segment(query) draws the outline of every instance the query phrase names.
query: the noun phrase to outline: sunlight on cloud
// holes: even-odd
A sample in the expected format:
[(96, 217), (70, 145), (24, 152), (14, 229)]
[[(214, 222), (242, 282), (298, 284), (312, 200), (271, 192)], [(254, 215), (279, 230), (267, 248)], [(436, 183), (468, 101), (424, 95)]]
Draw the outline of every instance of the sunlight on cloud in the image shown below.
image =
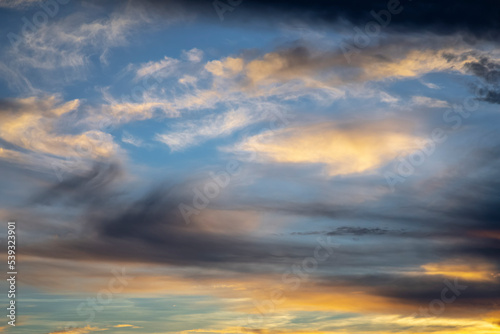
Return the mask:
[[(60, 106), (55, 105), (56, 100), (52, 97), (43, 102), (51, 114), (43, 114), (34, 98), (23, 99), (18, 101), (23, 107), (24, 112), (19, 112), (13, 115), (8, 115), (5, 113), (1, 116), (2, 122), (0, 126), (1, 138), (15, 145), (32, 151), (63, 156), (75, 156), (79, 154), (77, 150), (88, 146), (93, 148), (88, 152), (93, 158), (110, 156), (113, 151), (112, 139), (109, 135), (101, 133), (98, 131), (90, 131), (77, 135), (58, 135), (54, 133), (54, 124), (58, 117), (77, 108), (79, 104), (77, 100), (68, 102)], [(106, 143), (100, 143), (98, 137), (102, 136), (106, 138)]]
[(227, 57), (221, 61), (217, 60), (210, 61), (205, 65), (205, 69), (209, 72), (216, 76), (225, 77), (229, 77), (237, 74), (243, 70), (244, 63), (243, 59), (239, 58)]
[[(5, 36), (0, 59), (0, 175), (4, 176), (0, 190), (0, 220), (18, 219), (21, 250), (18, 333), (77, 334), (108, 333), (341, 334), (500, 334), (498, 241), (500, 141), (498, 106), (500, 102), (500, 52), (494, 8), (477, 5), (453, 6), (453, 0), (403, 3), (404, 13), (389, 18), (391, 4), (349, 1), (130, 0), (124, 1), (0, 0)], [(391, 169), (404, 184), (393, 190), (387, 176)], [(470, 15), (447, 17), (449, 11), (478, 7)], [(356, 44), (355, 52), (347, 55), (341, 46), (346, 42)], [(247, 317), (263, 317), (262, 324), (248, 324)], [(359, 27), (369, 40), (360, 47)], [(93, 312), (96, 319), (86, 320), (81, 311)], [(376, 21), (382, 24), (378, 32), (368, 31)], [(469, 102), (478, 110), (466, 117)], [(406, 161), (411, 162), (411, 173), (402, 171)]]
[(152, 117), (157, 110), (162, 111), (162, 113), (168, 117), (177, 117), (179, 114), (168, 101), (148, 101), (148, 100), (141, 103), (131, 103), (127, 102), (108, 105), (104, 105), (101, 110), (105, 113), (99, 118), (104, 119), (117, 124), (123, 123), (127, 123), (131, 121), (148, 119)]
[[(19, 163), (28, 163), (29, 160), (41, 162), (44, 156), (47, 160), (55, 159), (51, 156), (68, 157), (84, 157), (90, 159), (108, 158), (117, 152), (111, 135), (95, 130), (91, 130), (78, 134), (61, 133), (60, 127), (61, 117), (76, 110), (79, 106), (79, 100), (74, 100), (64, 103), (54, 96), (50, 96), (43, 99), (33, 97), (21, 99), (13, 99), (5, 103), (0, 113), (0, 138), (18, 147), (29, 151), (30, 153), (5, 149), (0, 150), (0, 157)], [(33, 154), (33, 159), (30, 159), (30, 154)]]
[(241, 58), (228, 57), (221, 61), (217, 60), (207, 63), (205, 68), (215, 76), (228, 78), (241, 74), (246, 78), (246, 88), (270, 85), (279, 82), (283, 83), (296, 80), (306, 82), (322, 83), (334, 87), (339, 87), (351, 83), (383, 80), (391, 78), (417, 77), (430, 72), (454, 70), (461, 70), (466, 61), (465, 59), (451, 61), (443, 56), (449, 49), (406, 50), (393, 45), (368, 48), (354, 58), (351, 64), (347, 64), (344, 54), (334, 51), (322, 52), (304, 47), (299, 47), (268, 53), (259, 58), (246, 62)]
[(431, 263), (421, 266), (425, 271), (425, 275), (438, 275), (453, 278), (457, 277), (465, 280), (476, 281), (495, 281), (495, 265), (488, 263), (475, 261), (470, 263), (463, 263), (463, 261), (445, 261), (438, 263)]
[(133, 329), (142, 328), (134, 325), (128, 324), (119, 324), (112, 327), (117, 328), (135, 328)]
[(417, 137), (405, 132), (409, 128), (406, 124), (385, 121), (374, 123), (336, 123), (332, 122), (298, 127), (272, 132), (265, 133), (251, 137), (236, 148), (243, 151), (256, 152), (263, 160), (281, 163), (316, 164), (326, 164), (327, 175), (332, 176), (371, 172), (401, 154), (408, 153), (417, 147)]
[[(409, 333), (421, 333), (422, 331), (426, 332), (432, 328), (432, 332), (437, 334), (454, 333), (458, 334), (463, 333), (468, 333), (472, 332), (477, 333), (491, 333), (496, 330), (497, 327), (486, 321), (478, 320), (471, 318), (460, 319), (444, 317), (414, 317), (410, 316), (406, 317), (402, 317), (398, 315), (386, 315), (373, 317), (372, 322), (375, 325), (387, 325), (392, 324), (401, 326), (403, 328), (410, 328)], [(433, 330), (435, 328), (438, 330)]]
[(441, 55), (447, 50), (411, 50), (400, 58), (397, 58), (392, 61), (370, 62), (365, 58), (363, 62), (363, 67), (365, 71), (365, 77), (368, 79), (380, 79), (388, 77), (414, 77), (422, 75), (420, 74), (436, 71), (443, 71), (452, 68), (452, 64)]
[(87, 326), (78, 328), (71, 328), (66, 330), (56, 331), (49, 333), (50, 334), (84, 334), (96, 332), (100, 331), (104, 331), (108, 330), (105, 328), (93, 327), (89, 325), (88, 325)]

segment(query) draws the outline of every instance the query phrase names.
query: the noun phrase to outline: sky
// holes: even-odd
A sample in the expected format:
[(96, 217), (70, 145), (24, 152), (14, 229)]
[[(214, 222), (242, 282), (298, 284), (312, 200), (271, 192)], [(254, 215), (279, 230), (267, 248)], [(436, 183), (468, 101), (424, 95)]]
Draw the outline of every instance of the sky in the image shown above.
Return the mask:
[(16, 326), (8, 325), (8, 281), (0, 283), (3, 317), (0, 332), (58, 334), (116, 333), (169, 334), (389, 334), (489, 334), (500, 333), (500, 129), (500, 5), (497, 1), (363, 0), (348, 1), (214, 0), (156, 1), (0, 0), (0, 242), (6, 255), (1, 268), (7, 273), (7, 222), (16, 221)]

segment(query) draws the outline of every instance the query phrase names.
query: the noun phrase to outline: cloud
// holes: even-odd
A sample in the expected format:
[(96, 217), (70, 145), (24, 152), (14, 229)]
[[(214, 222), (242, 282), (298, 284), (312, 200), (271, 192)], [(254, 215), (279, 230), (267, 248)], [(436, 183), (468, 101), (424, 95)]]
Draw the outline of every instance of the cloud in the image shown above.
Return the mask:
[[(339, 26), (348, 22), (363, 29), (368, 22), (375, 22), (386, 21), (385, 16), (389, 15), (389, 22), (381, 28), (388, 32), (409, 32), (417, 30), (429, 31), (435, 34), (447, 35), (457, 33), (468, 34), (475, 37), (493, 40), (497, 37), (500, 27), (497, 18), (499, 7), (498, 3), (492, 0), (482, 0), (477, 3), (462, 2), (458, 3), (451, 0), (436, 2), (429, 0), (424, 0), (417, 2), (403, 0), (392, 2), (385, 0), (379, 0), (375, 1), (363, 0), (352, 2), (328, 2), (321, 0), (304, 1), (296, 0), (292, 1), (276, 0), (267, 1), (263, 0), (257, 0), (247, 4), (234, 7), (230, 6), (230, 10), (224, 11), (224, 19), (239, 23), (244, 20), (259, 23), (290, 22), (323, 27), (327, 25)], [(183, 6), (187, 11), (218, 22), (219, 17), (212, 3), (198, 0), (183, 1)], [(149, 3), (162, 8), (166, 11), (173, 6), (173, 1), (149, 0)], [(388, 12), (390, 3), (391, 7), (392, 13)], [(354, 36), (355, 31), (350, 30)], [(382, 18), (377, 20), (377, 15)]]
[(0, 2), (0, 8), (5, 8), (21, 10), (31, 7), (38, 4), (42, 2), (44, 0), (4, 0)]
[(82, 175), (75, 175), (61, 181), (33, 196), (31, 200), (31, 204), (43, 204), (45, 205), (62, 201), (67, 204), (72, 205), (88, 202), (94, 204), (113, 194), (109, 189), (119, 181), (124, 181), (124, 172), (121, 167), (116, 163), (107, 164), (97, 163), (91, 169)]
[[(276, 109), (275, 99), (280, 99), (280, 104), (293, 107), (293, 102), (305, 97), (321, 106), (346, 97), (346, 92), (366, 97), (366, 82), (418, 77), (433, 71), (462, 71), (465, 63), (475, 58), (470, 54), (466, 54), (467, 46), (455, 47), (458, 53), (463, 48), (464, 55), (451, 57), (449, 51), (453, 41), (431, 38), (429, 44), (424, 47), (418, 40), (399, 37), (395, 40), (385, 41), (380, 45), (367, 48), (349, 64), (340, 50), (319, 50), (310, 46), (296, 46), (251, 57), (245, 54), (208, 61), (202, 66), (170, 57), (137, 65), (129, 65), (127, 71), (133, 70), (136, 79), (157, 79), (154, 83), (142, 81), (131, 89), (133, 98), (117, 100), (107, 90), (103, 90), (104, 98), (108, 103), (96, 109), (92, 117), (84, 122), (96, 122), (108, 120), (114, 124), (120, 124), (156, 117), (181, 117), (193, 111), (203, 110), (212, 114), (197, 123), (183, 117), (168, 132), (158, 134), (157, 138), (175, 150), (181, 150), (209, 139), (227, 135), (236, 130), (244, 128), (261, 120), (260, 110), (265, 108)], [(434, 107), (441, 106), (443, 102), (427, 100), (422, 97), (415, 97), (414, 103), (426, 103)], [(397, 99), (385, 93), (376, 95), (384, 102), (395, 103)], [(242, 111), (247, 109), (258, 109), (257, 116)]]
[(475, 87), (478, 90), (479, 100), (494, 104), (500, 104), (500, 62), (494, 58), (486, 56), (482, 56), (475, 60), (466, 63), (465, 68), (470, 72), (482, 80), (482, 86)]
[(31, 93), (35, 94), (42, 92), (38, 89), (34, 88), (30, 80), (23, 74), (19, 71), (14, 68), (12, 68), (3, 62), (0, 62), (0, 73), (2, 73), (1, 77), (5, 79), (10, 88), (20, 91), (26, 90)]
[[(11, 148), (2, 148), (1, 157), (8, 160), (31, 165), (36, 161), (44, 160), (55, 163), (62, 158), (78, 159), (83, 163), (87, 160), (100, 160), (110, 158), (117, 153), (112, 137), (108, 134), (97, 130), (90, 130), (82, 133), (70, 134), (62, 130), (62, 123), (69, 122), (70, 114), (77, 110), (80, 104), (78, 99), (63, 103), (57, 96), (47, 96), (42, 98), (32, 97), (21, 99), (8, 99), (0, 102), (0, 139), (9, 144)], [(84, 167), (79, 165), (77, 169)]]
[(179, 64), (179, 60), (171, 58), (165, 56), (162, 60), (155, 62), (156, 61), (151, 61), (147, 63), (140, 65), (136, 72), (137, 78), (151, 77), (158, 78), (166, 78), (173, 75), (177, 69)]
[(74, 177), (52, 187), (48, 192), (36, 197), (31, 203), (48, 204), (64, 203), (86, 208), (85, 225), (93, 231), (89, 237), (82, 235), (74, 239), (50, 241), (50, 249), (43, 242), (26, 249), (28, 254), (53, 258), (92, 259), (102, 256), (103, 261), (123, 261), (131, 263), (143, 261), (181, 266), (187, 265), (219, 267), (238, 271), (251, 264), (259, 263), (264, 258), (272, 259), (273, 250), (293, 254), (304, 252), (306, 248), (299, 246), (291, 247), (249, 238), (243, 234), (236, 235), (224, 233), (228, 226), (254, 226), (255, 215), (249, 215), (247, 211), (235, 210), (209, 211), (191, 217), (192, 223), (187, 225), (179, 210), (180, 203), (192, 205), (192, 192), (194, 188), (184, 185), (155, 189), (133, 201), (127, 200), (110, 192), (114, 185), (113, 181), (118, 174), (115, 167), (102, 170), (106, 166), (98, 166), (97, 169), (84, 178)]
[[(272, 213), (273, 222), (281, 214), (310, 218), (319, 222), (319, 217), (329, 217), (327, 224), (341, 245), (331, 262), (325, 263), (295, 290), (286, 292), (287, 302), (278, 307), (284, 312), (295, 312), (306, 309), (311, 311), (373, 313), (398, 316), (413, 314), (439, 296), (443, 288), (443, 276), (452, 279), (459, 276), (459, 282), (469, 286), (458, 302), (447, 306), (443, 317), (452, 323), (461, 317), (465, 323), (492, 310), (489, 306), (499, 302), (498, 276), (488, 280), (469, 275), (475, 271), (486, 274), (498, 267), (498, 256), (488, 259), (486, 255), (498, 249), (497, 240), (486, 244), (483, 237), (470, 234), (480, 228), (498, 228), (492, 205), (489, 210), (483, 206), (495, 199), (496, 186), (486, 187), (469, 174), (472, 166), (461, 165), (459, 171), (445, 173), (442, 186), (436, 179), (428, 181), (448, 195), (440, 197), (447, 203), (434, 203), (435, 198), (425, 194), (425, 184), (397, 194), (382, 196), (368, 202), (337, 206), (335, 202), (321, 205), (317, 202), (282, 203), (277, 199), (230, 205), (222, 209), (209, 206), (187, 227), (178, 212), (178, 204), (191, 202), (193, 185), (187, 184), (157, 189), (137, 198), (109, 195), (110, 182), (99, 182), (103, 187), (86, 186), (87, 181), (76, 179), (40, 198), (53, 200), (39, 202), (46, 205), (67, 201), (85, 210), (81, 223), (82, 231), (76, 235), (50, 239), (24, 246), (24, 256), (38, 257), (49, 263), (39, 267), (28, 265), (41, 276), (30, 275), (26, 277), (59, 277), (55, 279), (30, 279), (30, 284), (41, 286), (52, 284), (54, 289), (63, 289), (68, 280), (74, 285), (80, 275), (94, 275), (86, 266), (79, 268), (79, 263), (86, 263), (93, 268), (109, 263), (119, 263), (132, 268), (138, 279), (127, 287), (129, 293), (191, 293), (203, 292), (232, 300), (240, 312), (254, 312), (254, 301), (263, 302), (269, 299), (269, 287), (281, 283), (283, 272), (312, 254), (314, 246), (306, 242), (307, 235), (293, 237), (301, 239), (272, 239), (258, 235), (263, 213)], [(396, 230), (382, 227), (381, 222), (399, 227), (406, 224), (416, 229), (409, 239)], [(66, 267), (53, 268), (62, 260), (74, 263), (70, 276), (59, 275)], [(470, 164), (483, 166), (495, 176), (499, 172), (479, 159), (473, 159)], [(144, 272), (141, 268), (146, 261), (148, 265), (157, 265), (158, 271)], [(360, 220), (374, 223), (370, 228), (354, 228)], [(446, 258), (459, 258), (467, 267), (457, 267)], [(399, 322), (406, 326), (418, 324), (418, 317)], [(218, 289), (206, 289), (208, 283), (231, 286)], [(479, 154), (484, 159), (497, 156), (495, 152)], [(467, 188), (468, 192), (456, 192), (454, 185)], [(352, 236), (364, 237), (363, 242), (351, 242)], [(476, 245), (483, 246), (483, 252), (471, 252)], [(481, 175), (488, 181), (493, 177), (486, 173)], [(94, 280), (82, 279), (82, 283), (91, 284)], [(198, 291), (190, 285), (203, 285)], [(481, 320), (477, 326), (488, 325)], [(475, 263), (490, 263), (486, 267)], [(471, 307), (477, 312), (471, 317)], [(434, 261), (442, 255), (443, 261)]]
[(422, 267), (425, 271), (426, 275), (438, 275), (451, 278), (458, 277), (458, 278), (470, 281), (495, 281), (496, 268), (493, 264), (484, 262), (482, 263), (475, 261), (472, 263), (467, 263), (464, 261), (456, 260), (454, 261), (446, 261), (438, 263), (431, 263), (423, 265)]
[[(191, 63), (168, 57), (159, 61), (153, 61), (137, 66), (131, 65), (137, 78), (162, 77), (180, 78), (167, 88), (165, 82), (160, 81), (144, 91), (139, 101), (131, 102), (117, 101), (108, 94), (108, 104), (94, 118), (110, 117), (114, 122), (121, 123), (151, 118), (155, 115), (165, 115), (169, 117), (177, 117), (196, 110), (214, 110), (211, 115), (198, 122), (182, 119), (168, 132), (158, 134), (156, 138), (176, 151), (198, 144), (209, 139), (224, 136), (261, 120), (262, 116), (240, 111), (247, 109), (275, 108), (270, 100), (278, 97), (284, 104), (305, 96), (320, 104), (328, 104), (345, 96), (345, 89), (354, 94), (353, 87), (361, 87), (367, 82), (421, 76), (432, 71), (463, 71), (464, 64), (474, 58), (466, 53), (467, 47), (463, 44), (454, 50), (465, 53), (460, 57), (450, 57), (449, 51), (454, 41), (433, 37), (425, 48), (416, 38), (406, 39), (399, 37), (395, 40), (383, 41), (381, 45), (367, 48), (348, 65), (342, 52), (335, 50), (318, 50), (313, 47), (303, 45), (279, 50), (250, 58), (244, 55), (227, 57), (206, 62), (202, 70)], [(423, 97), (414, 97), (413, 104), (424, 104), (433, 107), (443, 107), (445, 102)], [(382, 102), (393, 103), (398, 101), (387, 94), (379, 94)], [(224, 112), (214, 111), (217, 107), (225, 108)]]
[(424, 106), (430, 108), (448, 108), (451, 106), (445, 101), (433, 98), (431, 98), (423, 96), (414, 96), (411, 98), (411, 102), (416, 105)]
[(135, 328), (133, 329), (142, 328), (134, 325), (128, 324), (119, 324), (112, 327), (117, 328)]
[(201, 61), (202, 59), (204, 54), (203, 51), (196, 48), (194, 48), (188, 51), (183, 51), (183, 55), (191, 62), (192, 62), (196, 63)]
[(430, 83), (422, 81), (421, 83), (425, 86), (431, 89), (441, 89), (441, 87), (433, 83)]
[(130, 14), (114, 14), (108, 19), (98, 19), (88, 23), (84, 21), (77, 15), (67, 17), (55, 23), (51, 23), (40, 27), (31, 32), (25, 33), (19, 41), (9, 52), (14, 58), (12, 63), (20, 63), (34, 68), (51, 69), (66, 67), (81, 67), (87, 64), (88, 58), (93, 51), (105, 52), (110, 47), (126, 44), (126, 36), (129, 30), (138, 23)]
[[(155, 139), (169, 146), (172, 151), (179, 151), (198, 144), (209, 139), (227, 136), (236, 131), (266, 118), (266, 114), (269, 110), (263, 111), (261, 106), (257, 109), (251, 109), (248, 107), (242, 107), (219, 114), (214, 114), (205, 117), (198, 121), (185, 121), (180, 123), (171, 131), (164, 134), (157, 134)], [(267, 108), (274, 108), (276, 107), (267, 103)]]
[(407, 132), (409, 125), (398, 121), (385, 121), (381, 122), (355, 122), (337, 123), (333, 122), (300, 126), (265, 133), (251, 137), (237, 145), (236, 149), (241, 151), (254, 152), (259, 156), (262, 161), (268, 162), (296, 164), (321, 164), (325, 166), (328, 176), (345, 175), (372, 172), (386, 163), (394, 159), (400, 154), (407, 153), (416, 148), (417, 137), (412, 135)]
[(89, 325), (88, 325), (84, 327), (77, 327), (63, 330), (59, 331), (50, 332), (49, 334), (85, 334), (99, 331), (103, 331), (108, 330), (105, 328), (93, 327)]
[[(4, 50), (2, 59), (9, 69), (7, 78), (13, 78), (17, 80), (14, 85), (7, 80), (12, 87), (24, 91), (32, 91), (40, 87), (64, 85), (70, 82), (86, 79), (89, 71), (92, 67), (92, 56), (98, 56), (101, 64), (108, 64), (108, 57), (112, 49), (118, 46), (123, 46), (128, 44), (130, 36), (140, 27), (153, 21), (153, 13), (148, 12), (141, 4), (137, 3), (116, 6), (115, 11), (105, 16), (99, 16), (99, 10), (83, 10), (64, 16), (59, 15), (49, 18), (48, 22), (39, 26), (30, 22), (31, 26), (27, 29), (13, 30), (8, 35), (11, 45)], [(21, 79), (28, 75), (36, 80), (36, 84)]]
[(334, 230), (329, 232), (325, 231), (300, 232), (292, 232), (291, 235), (316, 235), (321, 234), (333, 236), (334, 235), (353, 235), (357, 236), (368, 235), (385, 235), (395, 233), (402, 235), (405, 231), (390, 231), (386, 229), (382, 228), (369, 228), (353, 227), (345, 226), (343, 227), (339, 227)]
[(222, 60), (216, 60), (210, 61), (205, 65), (205, 69), (209, 72), (216, 76), (224, 77), (228, 77), (237, 74), (243, 70), (244, 61), (240, 58), (227, 57)]
[(122, 135), (122, 142), (130, 144), (137, 147), (141, 147), (143, 145), (143, 141), (140, 139), (133, 136), (129, 133), (125, 131), (124, 131)]
[(388, 39), (383, 39), (376, 45), (368, 47), (358, 54), (347, 57), (341, 50), (322, 50), (306, 45), (301, 45), (277, 50), (252, 59), (248, 59), (240, 57), (228, 57), (224, 59), (211, 61), (205, 65), (205, 69), (217, 78), (216, 82), (219, 83), (223, 80), (232, 80), (243, 89), (255, 94), (269, 95), (277, 89), (278, 85), (300, 83), (295, 89), (337, 89), (354, 84), (360, 84), (370, 81), (380, 81), (394, 79), (420, 77), (425, 74), (433, 72), (440, 72), (463, 71), (464, 64), (468, 61), (468, 57), (446, 57), (452, 49), (459, 52), (462, 48), (464, 55), (470, 48), (464, 43), (455, 41), (451, 39), (431, 37), (426, 45), (422, 45), (421, 40), (405, 39), (398, 35)]

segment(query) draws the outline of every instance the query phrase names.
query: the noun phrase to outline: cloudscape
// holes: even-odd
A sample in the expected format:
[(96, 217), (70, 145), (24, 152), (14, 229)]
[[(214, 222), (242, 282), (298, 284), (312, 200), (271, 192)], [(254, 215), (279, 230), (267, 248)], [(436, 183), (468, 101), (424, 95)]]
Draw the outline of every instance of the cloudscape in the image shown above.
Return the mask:
[(252, 0), (108, 0), (0, 0), (0, 213), (4, 279), (0, 285), (3, 312), (0, 332), (30, 334), (140, 333), (145, 334), (384, 334), (389, 333), (500, 334), (500, 3), (492, 0), (465, 1), (397, 0), (308, 1)]

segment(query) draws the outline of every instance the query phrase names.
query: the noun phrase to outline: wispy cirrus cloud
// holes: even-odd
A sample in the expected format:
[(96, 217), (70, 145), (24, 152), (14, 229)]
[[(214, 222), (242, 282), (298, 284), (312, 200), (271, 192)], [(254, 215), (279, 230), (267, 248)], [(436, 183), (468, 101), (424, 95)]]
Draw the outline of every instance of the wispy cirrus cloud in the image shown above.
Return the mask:
[(42, 2), (42, 0), (4, 0), (0, 2), (0, 8), (21, 9), (25, 9), (29, 7), (31, 7), (38, 4)]
[(185, 121), (179, 124), (172, 130), (166, 133), (155, 135), (157, 140), (169, 146), (172, 151), (178, 151), (193, 146), (210, 139), (228, 136), (236, 131), (263, 120), (272, 118), (269, 111), (279, 109), (279, 107), (271, 103), (265, 103), (257, 104), (250, 106), (244, 106), (218, 114), (213, 114), (196, 121)]
[[(2, 61), (10, 68), (10, 72), (6, 72), (9, 85), (24, 92), (46, 86), (47, 84), (59, 86), (71, 82), (79, 81), (87, 78), (93, 64), (92, 57), (97, 56), (101, 64), (107, 65), (110, 53), (113, 48), (127, 45), (137, 30), (155, 21), (154, 13), (138, 3), (130, 3), (119, 6), (108, 15), (101, 15), (105, 9), (102, 4), (97, 5), (92, 11), (84, 8), (78, 12), (74, 12), (66, 16), (58, 15), (52, 18), (45, 24), (38, 26), (30, 22), (33, 28), (27, 29), (23, 28), (11, 31), (9, 35), (10, 45), (2, 51)], [(26, 83), (22, 82), (28, 80), (26, 74), (31, 71), (40, 74), (35, 83), (31, 80)], [(9, 81), (18, 78), (26, 78), (16, 85), (11, 85)]]
[[(387, 9), (388, 1), (347, 3), (316, 1), (251, 1), (226, 12), (227, 21), (211, 26), (208, 16), (218, 17), (212, 2), (180, 1), (101, 2), (89, 0), (71, 7), (13, 47), (7, 45), (0, 66), (14, 93), (26, 88), (34, 93), (0, 100), (0, 170), (4, 178), (0, 192), (2, 221), (14, 217), (22, 223), (24, 283), (37, 291), (27, 312), (46, 312), (46, 305), (67, 311), (66, 293), (101, 293), (109, 280), (109, 269), (118, 265), (134, 276), (120, 302), (109, 305), (92, 327), (81, 326), (65, 333), (82, 334), (105, 329), (111, 332), (172, 333), (311, 333), (381, 333), (415, 331), (425, 322), (433, 333), (487, 333), (498, 330), (499, 277), (498, 136), (490, 136), (476, 147), (470, 140), (497, 124), (498, 114), (494, 108), (498, 89), (499, 52), (486, 24), (496, 27), (494, 3), (482, 17), (475, 5), (459, 3), (402, 2), (403, 12), (348, 61), (336, 43), (352, 39), (352, 24), (364, 28), (376, 12)], [(437, 149), (394, 194), (388, 190), (380, 171), (419, 147), (431, 128), (442, 125), (442, 112), (458, 112), (451, 108), (478, 80), (484, 85), (480, 108), (457, 133)], [(415, 316), (420, 307), (440, 297), (444, 280), (457, 278), (471, 287), (439, 317)], [(82, 170), (59, 182), (31, 170), (80, 156)], [(317, 238), (342, 244), (332, 258), (311, 271), (296, 269), (314, 254)], [(286, 301), (264, 316), (268, 323), (243, 329), (240, 319), (270, 306), (274, 286), (284, 288)], [(191, 17), (188, 29), (156, 30), (165, 27), (159, 18), (178, 13)], [(243, 157), (243, 174), (225, 176), (226, 157)], [(45, 323), (44, 333), (59, 327), (57, 311), (50, 320), (35, 317), (32, 327)], [(188, 203), (196, 212), (187, 226), (178, 205)], [(292, 114), (292, 121), (270, 131), (278, 113)], [(447, 15), (471, 10), (469, 17)], [(57, 299), (45, 298), (46, 291), (57, 293)], [(183, 305), (171, 301), (176, 298), (190, 300)], [(130, 157), (119, 156), (122, 150), (130, 149)], [(474, 154), (459, 158), (468, 147)], [(124, 179), (132, 169), (135, 179)]]
[(187, 51), (183, 51), (183, 56), (187, 58), (190, 62), (198, 63), (199, 62), (203, 59), (204, 53), (202, 50), (195, 48), (192, 49)]
[(139, 138), (136, 137), (125, 131), (124, 131), (121, 138), (122, 142), (130, 144), (137, 147), (141, 147), (143, 145), (143, 141)]
[[(90, 122), (106, 119), (115, 124), (122, 124), (140, 120), (150, 119), (156, 116), (178, 118), (168, 132), (156, 134), (156, 138), (177, 151), (249, 126), (260, 119), (259, 112), (243, 113), (235, 110), (251, 107), (260, 110), (260, 105), (274, 105), (273, 99), (279, 99), (284, 104), (306, 98), (321, 105), (327, 105), (347, 97), (346, 92), (350, 95), (362, 98), (377, 98), (383, 102), (397, 105), (398, 99), (386, 93), (374, 92), (372, 88), (367, 87), (367, 83), (416, 78), (432, 72), (465, 73), (467, 62), (479, 57), (479, 53), (472, 53), (466, 42), (443, 37), (432, 37), (424, 49), (416, 36), (404, 39), (400, 36), (394, 36), (399, 43), (390, 40), (381, 40), (381, 45), (369, 47), (347, 64), (343, 53), (338, 50), (319, 50), (307, 45), (283, 49), (251, 57), (245, 56), (230, 56), (201, 63), (203, 52), (197, 48), (182, 53), (184, 60), (168, 57), (136, 65), (131, 64), (126, 69), (126, 73), (133, 73), (136, 86), (131, 88), (133, 97), (132, 101), (114, 98), (108, 91), (103, 95), (108, 103), (96, 108), (96, 113)], [(417, 96), (412, 99), (412, 104), (436, 108), (446, 108), (446, 102), (423, 96)], [(189, 119), (193, 113), (203, 111), (209, 115), (194, 126)], [(463, 56), (450, 57), (451, 46), (458, 43), (459, 47), (454, 50)], [(246, 123), (241, 122), (246, 116)]]
[(158, 78), (165, 78), (170, 76), (174, 74), (178, 68), (180, 61), (176, 59), (170, 58), (166, 56), (162, 60), (158, 61), (151, 61), (147, 63), (140, 65), (138, 69), (136, 70), (136, 74), (137, 78), (151, 77)]
[(436, 108), (448, 108), (450, 107), (448, 102), (441, 100), (433, 98), (431, 98), (423, 96), (415, 96), (411, 98), (411, 102), (416, 105), (427, 106), (425, 107)]

